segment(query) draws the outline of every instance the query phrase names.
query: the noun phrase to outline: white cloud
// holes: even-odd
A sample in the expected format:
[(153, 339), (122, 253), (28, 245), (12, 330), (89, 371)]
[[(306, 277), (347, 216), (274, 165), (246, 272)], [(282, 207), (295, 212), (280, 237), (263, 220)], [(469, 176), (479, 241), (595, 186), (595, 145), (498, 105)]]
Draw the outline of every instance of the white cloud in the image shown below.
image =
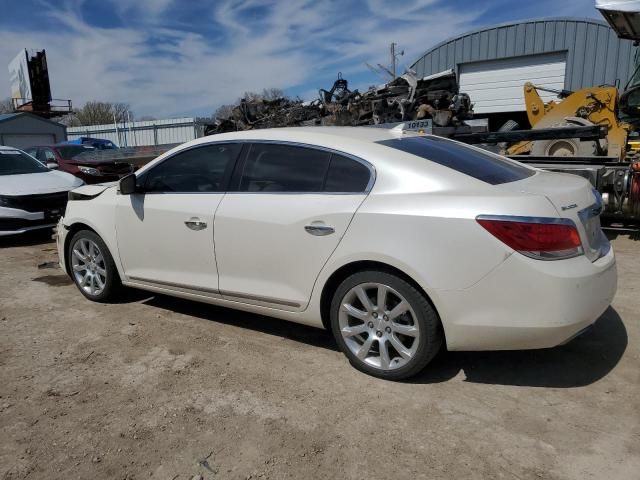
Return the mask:
[[(279, 54), (268, 49), (264, 44), (259, 50), (243, 43), (230, 49), (216, 49), (202, 35), (164, 29), (150, 29), (146, 31), (134, 28), (103, 29), (90, 26), (68, 11), (53, 14), (66, 26), (53, 33), (30, 32), (26, 35), (0, 31), (0, 63), (6, 63), (22, 48), (46, 48), (53, 94), (57, 98), (71, 98), (76, 106), (93, 99), (129, 102), (137, 114), (171, 115), (203, 109), (234, 98), (246, 90), (254, 90), (273, 85), (287, 88), (299, 83), (307, 76), (298, 67), (304, 60), (302, 53)], [(165, 52), (160, 56), (150, 55), (151, 50)], [(158, 43), (150, 46), (151, 38), (159, 38)], [(8, 84), (4, 82), (4, 91), (9, 92)]]
[[(232, 101), (246, 91), (268, 87), (293, 88), (307, 96), (318, 88), (329, 88), (338, 71), (342, 71), (345, 78), (368, 71), (364, 62), (388, 64), (389, 42), (396, 41), (405, 52), (399, 65), (409, 65), (433, 43), (472, 28), (487, 6), (486, 2), (477, 2), (477, 7), (457, 8), (450, 3), (437, 3), (433, 0), (407, 0), (398, 4), (380, 0), (367, 0), (366, 5), (349, 0), (338, 2), (303, 0), (219, 0), (210, 9), (210, 23), (223, 31), (223, 42), (198, 33), (168, 28), (173, 0), (123, 0), (116, 2), (117, 10), (126, 20), (120, 28), (103, 28), (88, 24), (78, 13), (83, 0), (74, 0), (64, 6), (43, 3), (42, 9), (61, 27), (47, 30), (35, 28), (31, 31), (0, 31), (0, 64), (6, 65), (23, 48), (46, 48), (53, 93), (56, 98), (71, 98), (77, 106), (91, 99), (129, 102), (137, 115), (165, 116), (212, 112), (218, 105)], [(9, 93), (8, 75), (0, 76), (0, 98)]]
[(125, 15), (135, 13), (146, 15), (156, 16), (164, 12), (175, 0), (118, 0), (114, 5), (115, 7), (120, 13)]

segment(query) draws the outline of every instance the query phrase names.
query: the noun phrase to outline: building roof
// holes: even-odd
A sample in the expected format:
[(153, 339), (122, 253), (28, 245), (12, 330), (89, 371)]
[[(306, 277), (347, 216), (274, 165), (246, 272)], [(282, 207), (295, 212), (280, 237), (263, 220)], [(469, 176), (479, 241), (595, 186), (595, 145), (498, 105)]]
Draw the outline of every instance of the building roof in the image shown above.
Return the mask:
[(3, 121), (7, 120), (14, 117), (18, 115), (18, 113), (10, 113), (6, 114), (0, 114), (0, 122)]
[(604, 20), (591, 18), (575, 17), (539, 17), (541, 18), (527, 19), (507, 22), (485, 26), (454, 36), (440, 42), (427, 50), (413, 63), (412, 68), (414, 68), (417, 62), (422, 58), (441, 47), (456, 40), (486, 31), (508, 27), (525, 24), (544, 22), (576, 22), (601, 26), (610, 27)]
[(55, 125), (61, 127), (66, 128), (66, 126), (58, 122), (53, 121), (34, 114), (29, 112), (13, 112), (15, 113), (0, 114), (0, 122), (2, 122), (14, 119), (18, 117), (25, 116), (44, 122)]
[(573, 91), (595, 85), (613, 85), (617, 83), (625, 84), (633, 72), (634, 57), (638, 49), (631, 41), (620, 39), (606, 22), (597, 19), (568, 17), (549, 17), (537, 19), (532, 19), (487, 26), (449, 39), (434, 46), (417, 59), (411, 67), (420, 78), (454, 68), (458, 76), (468, 64), (520, 57), (531, 57), (535, 55), (560, 54), (565, 56), (564, 88)]

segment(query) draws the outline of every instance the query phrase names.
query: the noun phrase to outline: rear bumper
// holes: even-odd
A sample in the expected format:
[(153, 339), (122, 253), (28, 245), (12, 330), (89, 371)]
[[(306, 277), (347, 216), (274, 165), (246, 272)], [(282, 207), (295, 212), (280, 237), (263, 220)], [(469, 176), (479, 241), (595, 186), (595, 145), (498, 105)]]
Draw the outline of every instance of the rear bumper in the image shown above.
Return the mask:
[(444, 310), (441, 314), (449, 350), (506, 350), (548, 348), (565, 343), (595, 322), (609, 306), (617, 290), (617, 273), (614, 253), (613, 249), (593, 263), (584, 256), (558, 261), (539, 261), (515, 253), (474, 286), (464, 290), (437, 292)]

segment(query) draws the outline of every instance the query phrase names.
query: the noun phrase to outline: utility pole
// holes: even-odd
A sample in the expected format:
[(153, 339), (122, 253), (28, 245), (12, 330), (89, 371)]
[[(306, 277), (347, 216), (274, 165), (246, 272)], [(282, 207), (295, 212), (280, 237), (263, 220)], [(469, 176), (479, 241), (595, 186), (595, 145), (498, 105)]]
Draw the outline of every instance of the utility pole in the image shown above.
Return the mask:
[(391, 60), (391, 70), (393, 74), (393, 78), (394, 80), (397, 76), (397, 69), (396, 65), (397, 61), (397, 57), (400, 56), (404, 55), (404, 50), (400, 51), (397, 55), (395, 48), (398, 45), (394, 42), (392, 42), (390, 46)]

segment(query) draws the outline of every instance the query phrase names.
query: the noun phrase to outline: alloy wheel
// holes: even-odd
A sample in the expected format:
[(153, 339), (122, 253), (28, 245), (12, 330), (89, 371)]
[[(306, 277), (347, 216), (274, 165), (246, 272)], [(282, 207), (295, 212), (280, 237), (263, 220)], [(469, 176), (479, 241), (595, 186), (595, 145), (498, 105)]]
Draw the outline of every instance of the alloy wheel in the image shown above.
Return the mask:
[(79, 238), (72, 247), (71, 264), (74, 277), (79, 287), (86, 293), (92, 296), (100, 295), (106, 286), (107, 276), (105, 261), (104, 257), (97, 244), (89, 238)]
[(397, 291), (390, 286), (379, 283), (363, 283), (352, 288), (342, 299), (338, 316), (340, 332), (349, 350), (363, 363), (382, 370), (392, 370), (404, 366), (415, 357), (421, 334), (417, 318), (409, 302)]

